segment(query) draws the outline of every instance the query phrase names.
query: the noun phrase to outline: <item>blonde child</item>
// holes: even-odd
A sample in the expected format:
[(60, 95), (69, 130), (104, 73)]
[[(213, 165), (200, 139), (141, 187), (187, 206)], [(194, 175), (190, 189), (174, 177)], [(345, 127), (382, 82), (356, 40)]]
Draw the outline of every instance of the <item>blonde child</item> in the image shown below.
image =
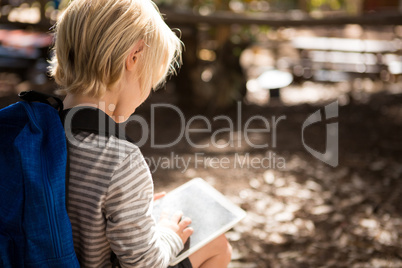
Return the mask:
[[(118, 128), (120, 123), (125, 122), (140, 104), (144, 102), (152, 89), (158, 88), (180, 63), (182, 44), (178, 38), (164, 22), (155, 4), (149, 0), (73, 0), (60, 17), (55, 27), (56, 40), (50, 73), (66, 94), (64, 104), (66, 109), (65, 113), (72, 121), (67, 123), (74, 126), (75, 121), (90, 125), (95, 122), (100, 123), (104, 118), (109, 130)], [(182, 249), (185, 242), (194, 231), (189, 227), (191, 220), (177, 212), (171, 219), (164, 218), (157, 224), (151, 214), (154, 199), (153, 184), (150, 172), (138, 147), (112, 132), (102, 129), (95, 131), (86, 131), (85, 127), (74, 131), (68, 136), (69, 161), (68, 196), (68, 212), (72, 225), (75, 251), (82, 267), (112, 267), (111, 258), (112, 252), (116, 255), (121, 267), (168, 267), (170, 262)], [(177, 267), (226, 267), (230, 261), (231, 249), (225, 237), (221, 236), (180, 263)]]

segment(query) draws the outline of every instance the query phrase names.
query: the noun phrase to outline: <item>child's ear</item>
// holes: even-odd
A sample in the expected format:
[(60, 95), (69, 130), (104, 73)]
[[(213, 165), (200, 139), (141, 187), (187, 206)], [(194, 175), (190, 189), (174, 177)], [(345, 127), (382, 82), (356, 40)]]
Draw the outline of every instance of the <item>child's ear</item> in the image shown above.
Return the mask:
[(133, 70), (135, 65), (138, 61), (140, 55), (142, 54), (144, 46), (144, 42), (145, 41), (141, 40), (137, 42), (137, 43), (133, 48), (128, 56), (126, 60), (126, 69), (130, 71), (132, 71)]

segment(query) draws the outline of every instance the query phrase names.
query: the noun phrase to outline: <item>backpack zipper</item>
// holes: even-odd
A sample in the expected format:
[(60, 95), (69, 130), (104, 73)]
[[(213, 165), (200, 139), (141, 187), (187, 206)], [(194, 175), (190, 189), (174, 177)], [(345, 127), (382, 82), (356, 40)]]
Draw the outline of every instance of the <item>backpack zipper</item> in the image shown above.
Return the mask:
[(55, 220), (56, 211), (55, 210), (54, 202), (53, 193), (50, 186), (49, 177), (46, 160), (42, 155), (42, 153), (41, 153), (43, 173), (46, 176), (43, 181), (45, 189), (45, 194), (47, 214), (50, 231), (51, 238), (55, 252), (56, 258), (61, 257), (61, 253), (60, 251), (62, 246), (61, 245), (58, 228), (57, 223)]

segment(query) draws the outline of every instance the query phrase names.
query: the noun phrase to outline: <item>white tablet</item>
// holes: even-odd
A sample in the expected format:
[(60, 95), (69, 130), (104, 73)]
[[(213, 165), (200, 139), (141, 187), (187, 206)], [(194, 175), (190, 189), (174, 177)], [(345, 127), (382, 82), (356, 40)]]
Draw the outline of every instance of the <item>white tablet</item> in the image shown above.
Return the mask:
[(167, 210), (170, 215), (179, 210), (183, 212), (184, 217), (189, 217), (192, 221), (191, 225), (194, 231), (184, 249), (175, 259), (170, 265), (175, 265), (208, 243), (217, 237), (230, 229), (238, 222), (245, 217), (246, 213), (239, 207), (230, 201), (218, 191), (201, 178), (195, 178), (173, 190), (164, 197), (155, 201), (153, 214), (157, 222), (162, 211)]

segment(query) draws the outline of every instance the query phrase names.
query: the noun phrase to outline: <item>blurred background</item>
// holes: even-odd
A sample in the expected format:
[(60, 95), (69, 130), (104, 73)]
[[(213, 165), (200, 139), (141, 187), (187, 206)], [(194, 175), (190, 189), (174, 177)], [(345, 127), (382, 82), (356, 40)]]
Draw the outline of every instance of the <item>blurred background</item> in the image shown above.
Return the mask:
[[(197, 149), (189, 146), (184, 139), (168, 149), (154, 149), (148, 142), (140, 148), (146, 157), (156, 159), (174, 155), (190, 161), (193, 167), (183, 170), (173, 165), (163, 168), (152, 168), (156, 190), (169, 190), (194, 177), (202, 177), (248, 212), (247, 218), (227, 233), (234, 249), (232, 267), (402, 267), (402, 0), (176, 0), (156, 1), (168, 24), (181, 36), (186, 48), (183, 58), (184, 64), (177, 77), (172, 77), (163, 89), (155, 92), (136, 112), (151, 122), (151, 105), (155, 103), (169, 103), (179, 106), (187, 119), (200, 114), (210, 119), (213, 131), (229, 127), (225, 122), (213, 120), (214, 116), (221, 115), (244, 122), (255, 114), (267, 118), (286, 116), (277, 129), (276, 144), (272, 146), (272, 133), (252, 133), (251, 139), (256, 144), (271, 144), (269, 148), (259, 149), (239, 141), (241, 146)], [(47, 74), (48, 61), (53, 38), (51, 28), (69, 1), (42, 1), (0, 0), (0, 109), (16, 101), (19, 92), (31, 89), (55, 94), (57, 87)], [(336, 100), (339, 104), (338, 129), (339, 147), (339, 165), (332, 167), (316, 159), (307, 152), (302, 141), (302, 125), (310, 114)], [(194, 153), (201, 153), (206, 157), (228, 158), (235, 162), (235, 155), (248, 155), (259, 160), (268, 157), (285, 160), (285, 166), (265, 168), (219, 168), (209, 165), (195, 168)], [(156, 111), (156, 143), (167, 143), (179, 136), (180, 122), (175, 111)], [(326, 121), (311, 125), (304, 133), (306, 144), (322, 153), (326, 148)], [(193, 141), (203, 144), (211, 138), (206, 132), (193, 135)], [(223, 132), (216, 136), (223, 145), (231, 139), (230, 133)], [(138, 126), (131, 125), (129, 133), (135, 140), (139, 135)], [(253, 121), (251, 127), (262, 128), (261, 122)], [(195, 122), (194, 127), (204, 128), (203, 122)]]

